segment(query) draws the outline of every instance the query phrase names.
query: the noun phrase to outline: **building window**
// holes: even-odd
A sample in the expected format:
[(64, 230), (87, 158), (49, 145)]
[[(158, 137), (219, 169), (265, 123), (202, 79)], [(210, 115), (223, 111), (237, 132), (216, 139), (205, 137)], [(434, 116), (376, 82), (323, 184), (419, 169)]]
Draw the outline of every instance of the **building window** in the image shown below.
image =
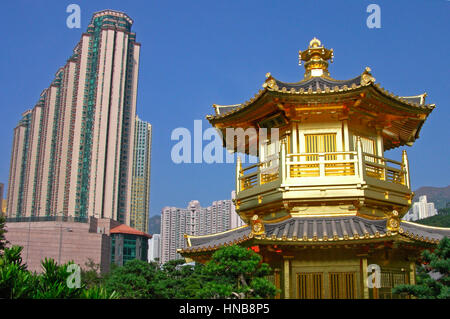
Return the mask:
[(333, 273), (329, 273), (329, 283), (330, 299), (356, 299), (356, 274), (353, 272), (346, 273), (344, 272), (337, 272)]
[[(336, 133), (332, 133), (328, 134), (305, 134), (305, 145), (306, 153), (323, 153), (336, 152)], [(318, 161), (319, 157), (316, 155), (306, 156), (307, 161)], [(326, 155), (324, 160), (336, 160), (336, 155)]]
[[(375, 139), (361, 136), (359, 136), (362, 144), (362, 151), (369, 154), (376, 155), (377, 155), (376, 147), (376, 143)], [(357, 146), (357, 138), (358, 136), (354, 135), (353, 136), (353, 144), (356, 152)]]
[(322, 295), (323, 287), (323, 273), (297, 273), (297, 298), (302, 299), (322, 299), (323, 293)]
[(407, 275), (406, 272), (391, 270), (393, 271), (381, 271), (381, 287), (378, 289), (370, 289), (369, 294), (372, 298), (389, 299), (405, 299), (409, 297), (405, 294), (392, 294), (392, 288), (398, 285), (408, 283)]

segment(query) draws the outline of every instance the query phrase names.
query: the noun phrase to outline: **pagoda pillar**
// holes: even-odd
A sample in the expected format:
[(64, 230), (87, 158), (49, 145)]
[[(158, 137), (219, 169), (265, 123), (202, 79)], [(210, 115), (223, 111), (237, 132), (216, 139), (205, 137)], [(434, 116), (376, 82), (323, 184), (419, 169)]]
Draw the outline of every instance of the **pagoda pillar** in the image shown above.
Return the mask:
[(290, 260), (293, 259), (293, 256), (283, 256), (284, 262), (283, 268), (284, 280), (284, 299), (291, 299), (290, 282), (291, 278), (290, 269), (291, 264)]
[(409, 168), (409, 164), (406, 150), (403, 150), (402, 153), (402, 163), (404, 174), (404, 185), (410, 188), (410, 179)]
[(410, 263), (409, 284), (414, 285), (416, 284), (415, 276), (416, 268), (415, 261), (410, 261)]
[(236, 196), (241, 190), (241, 184), (240, 180), (242, 168), (242, 164), (240, 156), (237, 156), (236, 167)]
[(368, 258), (365, 257), (361, 258), (361, 269), (362, 287), (361, 298), (364, 299), (369, 299), (369, 295), (368, 278), (368, 264), (367, 259)]
[(296, 122), (292, 122), (292, 126), (291, 130), (292, 132), (292, 138), (291, 149), (290, 151), (294, 154), (299, 153), (298, 147), (298, 131), (297, 124)]
[(377, 148), (377, 155), (381, 157), (384, 157), (383, 150), (384, 149), (382, 133), (382, 129), (381, 127), (377, 127), (376, 129), (377, 135), (377, 144), (376, 142)]
[[(349, 152), (350, 151), (350, 147), (349, 142), (350, 144), (349, 135), (348, 124), (348, 120), (347, 118), (343, 118), (342, 120), (341, 118), (342, 124), (343, 133), (344, 145), (343, 149), (345, 152)], [(346, 155), (344, 159), (347, 159), (347, 155)]]

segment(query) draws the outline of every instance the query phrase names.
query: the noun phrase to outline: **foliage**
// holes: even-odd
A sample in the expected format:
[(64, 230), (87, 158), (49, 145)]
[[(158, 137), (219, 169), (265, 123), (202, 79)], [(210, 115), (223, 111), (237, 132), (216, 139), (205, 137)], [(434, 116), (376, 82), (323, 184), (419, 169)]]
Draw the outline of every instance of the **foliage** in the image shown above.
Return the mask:
[(2, 257), (0, 260), (0, 267), (4, 266), (5, 265), (12, 264), (17, 265), (18, 269), (21, 270), (26, 270), (26, 267), (27, 268), (25, 264), (22, 264), (22, 259), (21, 255), (23, 248), (24, 247), (18, 246), (13, 246), (10, 248), (6, 248)]
[(271, 269), (266, 263), (262, 263), (262, 259), (260, 255), (249, 249), (235, 245), (232, 246), (224, 247), (218, 250), (213, 254), (211, 260), (204, 266), (203, 273), (209, 276), (209, 282), (199, 291), (198, 296), (202, 298), (273, 298), (277, 292), (276, 286), (264, 277), (271, 273)]
[(86, 263), (85, 262), (85, 267), (81, 269), (81, 281), (85, 284), (87, 288), (93, 288), (98, 286), (102, 284), (103, 279), (100, 273), (100, 265), (96, 263), (95, 263), (90, 257)]
[(71, 273), (67, 271), (68, 266), (74, 262), (70, 262), (59, 266), (54, 260), (45, 258), (42, 262), (43, 273), (38, 276), (37, 286), (35, 288), (35, 292), (33, 298), (42, 299), (54, 299), (77, 298), (79, 297), (81, 289), (68, 287), (67, 280)]
[(438, 210), (438, 215), (433, 216), (419, 220), (415, 221), (417, 223), (430, 226), (441, 227), (450, 227), (450, 208), (443, 208)]
[(173, 298), (177, 299), (184, 298), (182, 299), (196, 298), (196, 293), (201, 287), (203, 281), (202, 269), (202, 265), (187, 265), (183, 259), (167, 261), (161, 268), (161, 273), (160, 282), (157, 284), (162, 293), (160, 297), (172, 299)]
[(172, 260), (161, 266), (154, 262), (148, 263), (144, 261), (136, 260), (128, 261), (124, 266), (113, 269), (105, 281), (105, 286), (108, 291), (117, 291), (118, 295), (122, 298), (134, 299), (139, 298), (146, 298), (150, 299), (154, 298), (163, 299), (179, 299), (196, 298), (196, 293), (201, 287), (202, 278), (201, 265), (193, 266), (184, 264), (184, 260)]
[(144, 261), (136, 259), (126, 262), (124, 266), (115, 268), (108, 277), (105, 282), (105, 287), (108, 292), (116, 291), (120, 298), (136, 299), (149, 298), (159, 298), (161, 293), (156, 285), (159, 278), (158, 269), (158, 265), (154, 263), (148, 263)]
[(184, 260), (172, 260), (159, 267), (157, 263), (148, 263), (144, 261), (136, 260), (128, 261), (124, 266), (113, 269), (105, 281), (105, 286), (108, 292), (116, 291), (120, 298), (162, 298), (166, 299), (223, 298), (269, 298), (275, 296), (277, 290), (273, 284), (263, 277), (271, 273), (269, 266), (261, 261), (261, 257), (253, 251), (237, 246), (223, 247), (213, 254), (211, 261), (205, 265), (197, 264), (185, 264)]
[(9, 249), (5, 248), (3, 256), (0, 257), (0, 298), (7, 298), (11, 299), (20, 298), (31, 298), (35, 286), (37, 281), (35, 276), (26, 270), (26, 265), (23, 265), (21, 255), (22, 247), (14, 246)]
[(93, 287), (88, 289), (82, 290), (80, 298), (85, 299), (119, 299), (119, 297), (118, 293), (114, 291), (110, 292), (105, 288), (101, 286), (95, 286)]
[(22, 247), (16, 246), (9, 248), (5, 248), (3, 256), (0, 257), (0, 298), (6, 298), (11, 299), (22, 298), (43, 299), (50, 298), (54, 299), (71, 298), (99, 298), (104, 299), (117, 298), (117, 294), (113, 292), (108, 292), (103, 287), (97, 286), (92, 288), (88, 288), (83, 284), (78, 288), (74, 287), (70, 288), (68, 284), (68, 279), (71, 274), (68, 270), (73, 261), (59, 266), (53, 259), (45, 259), (41, 264), (44, 271), (40, 274), (32, 273), (26, 269), (26, 265), (22, 263), (22, 256), (21, 258)]
[(137, 259), (129, 261), (123, 266), (113, 266), (109, 274), (102, 277), (99, 273), (99, 266), (90, 260), (85, 264), (85, 268), (81, 272), (81, 288), (69, 288), (68, 279), (71, 274), (69, 268), (73, 261), (59, 266), (53, 259), (46, 259), (42, 261), (42, 274), (28, 272), (26, 265), (22, 263), (22, 247), (14, 246), (6, 249), (0, 259), (0, 298), (76, 298), (105, 299), (128, 298), (132, 299), (155, 298), (173, 299), (214, 298), (271, 298), (278, 292), (275, 286), (264, 277), (272, 272), (268, 265), (261, 262), (261, 257), (251, 250), (237, 246), (224, 247), (214, 253), (211, 260), (205, 265), (197, 264), (187, 264), (182, 260), (172, 260), (161, 266), (154, 262), (148, 263)]
[[(436, 249), (432, 252), (428, 250), (423, 251), (422, 256), (423, 264), (416, 268), (419, 270), (416, 277), (417, 285), (399, 285), (393, 288), (393, 293), (398, 294), (404, 292), (412, 296), (425, 299), (450, 299), (450, 279), (449, 275), (450, 271), (450, 238), (444, 237), (440, 242)], [(433, 273), (439, 279), (434, 279), (429, 273)]]

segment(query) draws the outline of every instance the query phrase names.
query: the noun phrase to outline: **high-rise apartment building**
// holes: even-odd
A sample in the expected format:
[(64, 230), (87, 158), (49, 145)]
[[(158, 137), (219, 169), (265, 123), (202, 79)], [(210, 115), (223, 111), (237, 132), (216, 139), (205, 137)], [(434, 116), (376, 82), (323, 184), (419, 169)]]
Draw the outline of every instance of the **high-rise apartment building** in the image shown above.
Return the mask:
[(438, 214), (437, 210), (432, 202), (427, 202), (427, 197), (428, 196), (424, 195), (419, 197), (419, 201), (418, 202), (414, 202), (411, 208), (408, 212), (404, 217), (403, 219), (407, 221), (414, 221), (430, 217)]
[(210, 207), (201, 207), (199, 201), (193, 199), (186, 208), (164, 207), (161, 214), (161, 260), (161, 264), (173, 259), (183, 258), (177, 253), (177, 249), (186, 247), (185, 234), (193, 236), (213, 234), (222, 232), (244, 225), (244, 223), (236, 213), (234, 204), (232, 200), (226, 200), (214, 201)]
[(109, 9), (94, 14), (86, 32), (82, 36), (67, 63), (56, 72), (55, 78), (49, 87), (43, 90), (37, 103), (32, 109), (24, 112), (14, 132), (7, 200), (8, 217), (52, 216), (62, 215), (80, 218), (90, 217), (111, 218), (130, 225), (131, 196), (135, 122), (140, 45), (131, 29), (133, 22), (126, 14)]
[(153, 234), (151, 239), (148, 240), (148, 260), (149, 262), (154, 261), (159, 261), (160, 259), (160, 250), (161, 252), (160, 246), (161, 248), (160, 241), (160, 234)]
[(130, 226), (138, 230), (148, 233), (149, 212), (150, 190), (151, 155), (152, 125), (140, 119), (136, 116), (134, 136), (134, 148), (133, 159), (132, 178)]

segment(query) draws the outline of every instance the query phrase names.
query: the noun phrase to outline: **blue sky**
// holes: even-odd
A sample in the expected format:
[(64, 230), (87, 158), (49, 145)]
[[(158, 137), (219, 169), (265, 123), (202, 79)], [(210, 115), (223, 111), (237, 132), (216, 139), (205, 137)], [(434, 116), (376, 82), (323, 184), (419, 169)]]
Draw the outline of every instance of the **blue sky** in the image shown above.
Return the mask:
[[(368, 65), (380, 86), (398, 95), (413, 95), (428, 92), (427, 102), (438, 105), (423, 127), (419, 138), (413, 147), (406, 147), (410, 159), (413, 189), (423, 186), (446, 186), (450, 184), (450, 157), (449, 138), (450, 100), (449, 61), (450, 0), (369, 1), (235, 1), (200, 0), (184, 1), (30, 1), (2, 1), (2, 48), (0, 52), (0, 93), (2, 112), (0, 119), (1, 148), (4, 155), (0, 160), (0, 181), (7, 185), (13, 132), (22, 112), (34, 106), (42, 90), (48, 86), (58, 68), (63, 65), (87, 27), (93, 13), (108, 8), (126, 12), (135, 22), (133, 28), (142, 47), (138, 94), (138, 115), (153, 125), (151, 197), (151, 215), (159, 214), (163, 206), (185, 207), (190, 200), (197, 199), (205, 207), (215, 200), (228, 199), (234, 186), (235, 164), (173, 164), (169, 154), (175, 142), (170, 140), (172, 129), (179, 127), (193, 129), (194, 119), (202, 119), (204, 128), (210, 127), (204, 116), (213, 112), (212, 104), (233, 104), (246, 101), (260, 89), (267, 72), (286, 83), (302, 80), (304, 69), (298, 63), (298, 50), (304, 50), (313, 37), (318, 37), (326, 47), (334, 49), (335, 58), (329, 69), (333, 78), (346, 79), (357, 77)], [(81, 6), (81, 29), (66, 28), (66, 8), (71, 2)], [(367, 5), (377, 3), (381, 9), (381, 29), (369, 29), (366, 25)], [(389, 151), (385, 156), (400, 161), (401, 150)]]

